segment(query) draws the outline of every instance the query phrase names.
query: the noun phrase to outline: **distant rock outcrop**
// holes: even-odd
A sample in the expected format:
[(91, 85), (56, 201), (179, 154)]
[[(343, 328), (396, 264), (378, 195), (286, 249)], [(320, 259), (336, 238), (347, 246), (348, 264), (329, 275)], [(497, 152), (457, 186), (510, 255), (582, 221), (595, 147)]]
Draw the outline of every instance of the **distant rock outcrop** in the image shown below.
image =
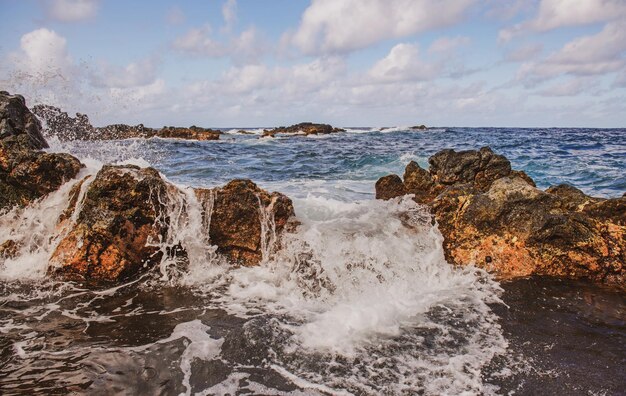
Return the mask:
[(306, 135), (304, 136), (312, 135), (336, 133), (345, 131), (344, 129), (332, 127), (331, 125), (325, 124), (318, 124), (307, 122), (305, 122), (287, 127), (279, 127), (277, 128), (264, 130), (262, 137), (274, 137), (279, 134), (284, 135)]
[(386, 199), (406, 194), (414, 194), (416, 202), (427, 205), (431, 210), (444, 237), (444, 249), (448, 260), (460, 265), (474, 264), (504, 277), (547, 275), (574, 278), (585, 278), (626, 287), (626, 197), (605, 199), (589, 197), (575, 187), (560, 185), (544, 191), (537, 189), (531, 178), (523, 172), (512, 170), (509, 160), (486, 147), (478, 151), (462, 151), (444, 150), (429, 158), (430, 170), (425, 170), (413, 161), (406, 168), (402, 185), (398, 176), (382, 178), (376, 185), (376, 197)]
[(423, 124), (421, 125), (412, 126), (408, 129), (415, 130), (427, 130), (428, 128), (424, 125)]
[(113, 124), (102, 127), (96, 127), (92, 126), (87, 115), (77, 113), (75, 118), (71, 117), (67, 113), (56, 107), (48, 105), (35, 105), (32, 112), (45, 122), (48, 134), (57, 137), (62, 141), (81, 140), (115, 140), (137, 138), (150, 138), (154, 137), (201, 140), (218, 140), (221, 132), (217, 130), (202, 128), (196, 126), (186, 127), (178, 127), (168, 126), (158, 129), (147, 127), (142, 124), (135, 125)]
[(170, 127), (164, 127), (156, 133), (157, 137), (164, 138), (190, 139), (203, 141), (208, 140), (219, 140), (221, 133), (220, 131), (211, 129), (196, 127), (198, 126), (192, 126), (188, 128), (176, 127), (168, 126)]
[(58, 189), (62, 184), (75, 177), (82, 166), (78, 160), (69, 154), (47, 153), (40, 150), (49, 146), (42, 135), (40, 122), (26, 106), (24, 98), (20, 95), (11, 95), (3, 90), (0, 94), (0, 211), (11, 208), (16, 205), (23, 206), (36, 199)]

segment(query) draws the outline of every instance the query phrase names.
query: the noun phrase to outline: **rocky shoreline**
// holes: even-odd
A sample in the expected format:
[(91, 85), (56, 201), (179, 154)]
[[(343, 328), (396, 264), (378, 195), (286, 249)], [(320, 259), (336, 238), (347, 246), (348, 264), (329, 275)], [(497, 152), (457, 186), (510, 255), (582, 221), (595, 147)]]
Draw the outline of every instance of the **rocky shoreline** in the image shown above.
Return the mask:
[(140, 124), (134, 126), (123, 124), (114, 124), (102, 127), (96, 127), (92, 126), (87, 115), (79, 113), (74, 117), (56, 107), (48, 105), (35, 105), (31, 111), (45, 123), (49, 133), (62, 141), (81, 140), (111, 140), (137, 138), (151, 138), (155, 137), (167, 139), (172, 138), (178, 139), (207, 140), (219, 140), (222, 131), (206, 128), (194, 126), (188, 127), (181, 127), (165, 126), (160, 129), (150, 128)]
[[(72, 155), (43, 152), (47, 146), (37, 113), (62, 140), (152, 137), (210, 140), (219, 139), (220, 132), (196, 127), (184, 128), (166, 127), (160, 130), (137, 126), (116, 125), (94, 129), (86, 116), (79, 114), (74, 118), (50, 106), (35, 107), (33, 113), (28, 109), (23, 97), (2, 92), (0, 98), (0, 212), (26, 206), (58, 189), (65, 183), (74, 180), (68, 206), (59, 219), (58, 228), (64, 231), (51, 256), (49, 274), (65, 279), (110, 284), (132, 278), (153, 268), (166, 256), (184, 265), (187, 253), (179, 243), (164, 243), (181, 220), (168, 214), (177, 212), (188, 221), (195, 216), (204, 225), (211, 244), (224, 259), (234, 265), (256, 266), (279, 248), (281, 235), (298, 225), (291, 199), (280, 193), (269, 193), (248, 180), (233, 180), (221, 188), (181, 190), (169, 183), (153, 168), (106, 165), (96, 174), (76, 180), (84, 165)], [(589, 280), (625, 288), (626, 240), (626, 197), (607, 199), (589, 197), (574, 187), (562, 185), (539, 191), (531, 178), (522, 171), (512, 170), (509, 160), (486, 147), (476, 151), (441, 151), (430, 158), (428, 171), (413, 162), (409, 163), (402, 178), (396, 175), (385, 176), (376, 183), (376, 198), (389, 200), (412, 193), (416, 202), (429, 208), (443, 236), (446, 259), (456, 265), (475, 265), (504, 278), (540, 275)], [(263, 136), (325, 134), (343, 131), (326, 124), (303, 123), (266, 131)], [(0, 255), (11, 256), (20, 250), (20, 240), (7, 240), (0, 248)], [(198, 209), (198, 213), (190, 213), (191, 202)]]
[(408, 163), (402, 180), (398, 175), (385, 176), (376, 182), (376, 198), (390, 199), (412, 193), (416, 202), (429, 208), (444, 237), (444, 248), (447, 260), (458, 265), (472, 264), (506, 278), (542, 275), (582, 279), (625, 287), (626, 261), (626, 197), (607, 199), (590, 197), (574, 187), (567, 185), (553, 186), (544, 191), (537, 188), (533, 180), (522, 171), (512, 170), (510, 162), (504, 157), (494, 153), (488, 146), (476, 151), (462, 151), (444, 150), (429, 158), (429, 171), (422, 168), (415, 162)]

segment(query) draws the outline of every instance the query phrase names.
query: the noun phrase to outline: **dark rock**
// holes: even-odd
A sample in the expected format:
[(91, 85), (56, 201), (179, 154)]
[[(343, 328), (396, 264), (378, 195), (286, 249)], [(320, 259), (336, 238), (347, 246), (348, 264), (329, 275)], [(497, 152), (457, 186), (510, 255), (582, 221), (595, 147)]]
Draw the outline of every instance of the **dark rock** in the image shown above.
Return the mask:
[(340, 132), (344, 132), (344, 129), (332, 127), (331, 125), (325, 124), (314, 124), (316, 123), (304, 122), (306, 123), (301, 123), (287, 127), (281, 127), (269, 130), (265, 130), (262, 137), (274, 137), (278, 134), (293, 135), (307, 135), (327, 134)]
[(406, 189), (404, 184), (402, 180), (398, 175), (393, 174), (380, 178), (376, 183), (376, 199), (380, 199), (387, 200), (402, 196), (406, 194)]
[(13, 136), (23, 143), (25, 148), (36, 149), (43, 149), (49, 147), (41, 132), (41, 124), (35, 115), (27, 108), (24, 97), (20, 95), (11, 95), (4, 91), (0, 94), (0, 140)]
[(69, 279), (96, 282), (117, 282), (134, 276), (160, 261), (161, 253), (158, 248), (148, 243), (158, 241), (166, 235), (167, 225), (163, 217), (167, 186), (156, 170), (152, 168), (141, 168), (134, 166), (115, 166), (107, 165), (100, 170), (86, 192), (76, 223), (66, 236), (60, 242), (51, 258), (51, 272)]
[(93, 140), (116, 140), (136, 138), (148, 138), (156, 136), (157, 130), (147, 127), (142, 124), (132, 126), (124, 124), (113, 124), (104, 127), (96, 128), (94, 135)]
[(436, 154), (429, 159), (430, 168), (430, 172), (435, 182), (445, 185), (450, 185), (460, 183), (471, 183), (481, 190), (486, 190), (494, 180), (509, 175), (511, 171), (511, 166), (509, 161), (503, 156), (495, 154), (490, 148), (485, 147), (476, 152), (472, 150), (457, 152), (453, 150), (444, 150)]
[(421, 124), (423, 125), (411, 126), (410, 129), (413, 130), (426, 130), (428, 129), (425, 125)]
[(75, 177), (82, 166), (77, 159), (68, 154), (46, 153), (38, 150), (48, 145), (41, 134), (41, 125), (37, 119), (24, 104), (24, 98), (18, 95), (12, 96), (0, 93), (0, 123), (2, 127), (2, 137), (0, 141), (0, 211), (8, 209), (16, 205), (23, 206), (58, 189), (62, 184)]
[(523, 172), (511, 170), (509, 161), (487, 148), (477, 151), (456, 152), (445, 150), (430, 157), (431, 168), (427, 172), (414, 163), (407, 165), (404, 183), (398, 178), (395, 183), (403, 183), (408, 194), (416, 194), (416, 202), (427, 205), (431, 210), (444, 238), (444, 251), (448, 260), (459, 265), (474, 264), (504, 277), (547, 275), (574, 278), (585, 278), (626, 287), (626, 198), (605, 199), (590, 197), (574, 187), (563, 185), (552, 187), (545, 192), (537, 189), (534, 182)]
[(83, 140), (92, 140), (96, 139), (96, 130), (91, 124), (87, 115), (83, 114), (77, 113), (75, 118), (70, 117), (68, 114), (57, 107), (43, 104), (40, 104), (33, 107), (32, 112), (45, 122), (46, 128), (46, 135), (55, 136), (62, 141)]
[[(248, 266), (257, 264), (263, 259), (263, 247), (270, 253), (271, 244), (275, 243), (294, 213), (292, 202), (289, 198), (279, 193), (268, 193), (249, 180), (233, 180), (225, 186), (214, 190), (215, 195), (210, 225), (210, 239), (212, 244), (218, 246), (218, 252), (224, 254), (234, 263)], [(207, 190), (197, 189), (196, 194), (201, 201), (208, 199), (211, 192)]]

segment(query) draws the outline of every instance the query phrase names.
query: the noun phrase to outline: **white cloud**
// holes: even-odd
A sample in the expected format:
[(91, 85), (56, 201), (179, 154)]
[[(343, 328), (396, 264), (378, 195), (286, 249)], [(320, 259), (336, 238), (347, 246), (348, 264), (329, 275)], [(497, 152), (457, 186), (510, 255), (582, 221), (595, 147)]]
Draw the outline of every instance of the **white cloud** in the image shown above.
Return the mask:
[(322, 53), (340, 53), (362, 48), (382, 40), (407, 36), (420, 32), (452, 25), (460, 21), (466, 10), (476, 1), (472, 0), (314, 0), (303, 14), (300, 26), (292, 37), (292, 43), (307, 54)]
[(386, 57), (380, 60), (370, 69), (369, 74), (375, 81), (395, 81), (418, 80), (425, 80), (433, 78), (438, 74), (438, 66), (424, 62), (420, 58), (419, 49), (417, 44), (407, 44), (403, 43), (397, 45), (392, 48)]
[(61, 22), (73, 22), (82, 21), (93, 18), (97, 13), (99, 4), (99, 0), (48, 0), (48, 5), (47, 9), (48, 15), (51, 18)]
[(66, 74), (72, 65), (72, 61), (67, 50), (67, 40), (54, 31), (45, 28), (41, 28), (25, 34), (21, 37), (20, 44), (21, 52), (12, 55), (13, 60), (16, 66), (21, 70), (44, 79), (59, 74)]
[(576, 96), (581, 94), (594, 95), (601, 93), (601, 89), (599, 87), (599, 83), (597, 79), (589, 78), (574, 78), (566, 81), (554, 84), (538, 92), (539, 96), (556, 97), (567, 97)]
[(175, 49), (192, 55), (201, 56), (220, 57), (225, 55), (225, 49), (223, 45), (211, 37), (211, 26), (207, 24), (202, 27), (190, 29), (187, 33), (175, 40), (172, 45)]
[(96, 87), (115, 88), (129, 88), (143, 86), (151, 84), (157, 79), (157, 67), (159, 60), (155, 58), (150, 58), (131, 63), (124, 67), (111, 65), (107, 63), (103, 64), (92, 73), (91, 78), (92, 85)]
[(626, 31), (621, 23), (611, 22), (606, 24), (602, 31), (596, 34), (577, 38), (565, 45), (562, 49), (540, 62), (523, 64), (518, 74), (520, 79), (525, 80), (527, 84), (531, 84), (564, 74), (569, 74), (581, 76), (590, 75), (599, 75), (619, 71), (626, 63), (624, 56), (626, 49)]
[(471, 40), (468, 36), (457, 36), (455, 37), (442, 37), (434, 41), (429, 48), (429, 52), (440, 53), (447, 53), (452, 51), (458, 48), (469, 44)]
[(200, 28), (192, 28), (185, 34), (177, 39), (172, 43), (172, 47), (179, 51), (193, 56), (218, 58), (228, 56), (235, 60), (238, 63), (244, 63), (255, 62), (264, 55), (268, 53), (268, 46), (255, 27), (251, 27), (243, 31), (237, 36), (233, 36), (223, 41), (219, 41), (213, 38), (211, 29), (208, 24)]
[(539, 5), (537, 15), (531, 20), (515, 25), (510, 28), (499, 31), (499, 39), (502, 41), (507, 41), (520, 34), (526, 31), (536, 31), (541, 32), (563, 27), (581, 25), (585, 25), (594, 23), (611, 21), (626, 17), (626, 2), (622, 0), (542, 0)]

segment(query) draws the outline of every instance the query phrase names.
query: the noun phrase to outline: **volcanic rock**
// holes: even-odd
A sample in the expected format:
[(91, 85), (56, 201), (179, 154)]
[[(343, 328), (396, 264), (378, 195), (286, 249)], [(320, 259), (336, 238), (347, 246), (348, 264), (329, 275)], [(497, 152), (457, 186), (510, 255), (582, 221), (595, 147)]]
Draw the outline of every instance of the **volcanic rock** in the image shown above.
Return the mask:
[(63, 112), (60, 108), (50, 105), (40, 104), (33, 107), (32, 111), (39, 119), (44, 121), (46, 125), (46, 131), (48, 135), (56, 136), (60, 141), (85, 140), (93, 140), (97, 138), (96, 130), (91, 124), (87, 115), (79, 113), (77, 113), (75, 118), (70, 117), (67, 112)]
[(56, 190), (64, 183), (77, 175), (82, 165), (77, 159), (68, 154), (48, 153), (39, 150), (48, 146), (41, 133), (41, 125), (35, 115), (29, 111), (22, 96), (0, 92), (0, 211), (8, 209), (16, 205), (23, 206), (36, 199)]
[(223, 187), (212, 190), (197, 189), (196, 194), (201, 201), (208, 199), (212, 193), (214, 201), (210, 222), (210, 242), (218, 247), (218, 252), (227, 256), (233, 263), (249, 266), (259, 264), (263, 258), (272, 253), (272, 249), (276, 247), (279, 237), (294, 214), (293, 202), (284, 195), (276, 192), (270, 193), (260, 188), (250, 180), (233, 180)]
[(263, 133), (263, 137), (274, 137), (278, 134), (293, 135), (310, 135), (327, 134), (340, 132), (344, 132), (344, 129), (332, 127), (331, 125), (325, 124), (318, 124), (307, 122), (301, 123), (287, 127), (280, 127), (269, 130), (265, 130)]
[[(494, 153), (488, 147), (477, 151), (462, 151), (444, 150), (429, 158), (430, 169), (426, 171), (413, 162), (408, 165), (404, 177), (403, 186), (407, 194), (414, 194), (414, 200), (429, 207), (444, 238), (444, 250), (448, 261), (460, 265), (473, 264), (504, 277), (546, 275), (573, 278), (584, 278), (626, 287), (626, 197), (607, 199), (590, 197), (574, 187), (563, 185), (552, 187), (545, 191), (538, 189), (530, 177), (523, 172), (511, 170), (510, 162), (504, 157)], [(376, 197), (389, 197), (402, 190), (397, 181), (390, 187), (381, 180), (377, 184)]]
[(118, 166), (105, 165), (97, 174), (87, 189), (76, 222), (66, 236), (61, 240), (51, 258), (51, 271), (67, 279), (112, 282), (120, 281), (133, 276), (149, 268), (161, 259), (161, 253), (155, 244), (166, 235), (167, 225), (163, 220), (167, 186), (157, 171), (152, 168), (140, 168), (132, 165)]
[(421, 125), (411, 126), (410, 129), (413, 130), (427, 130), (428, 128), (424, 125), (423, 124)]
[(190, 139), (203, 141), (208, 140), (219, 140), (221, 132), (217, 130), (202, 128), (196, 126), (192, 126), (188, 128), (176, 127), (168, 126), (170, 127), (164, 127), (156, 133), (157, 137), (164, 138)]

